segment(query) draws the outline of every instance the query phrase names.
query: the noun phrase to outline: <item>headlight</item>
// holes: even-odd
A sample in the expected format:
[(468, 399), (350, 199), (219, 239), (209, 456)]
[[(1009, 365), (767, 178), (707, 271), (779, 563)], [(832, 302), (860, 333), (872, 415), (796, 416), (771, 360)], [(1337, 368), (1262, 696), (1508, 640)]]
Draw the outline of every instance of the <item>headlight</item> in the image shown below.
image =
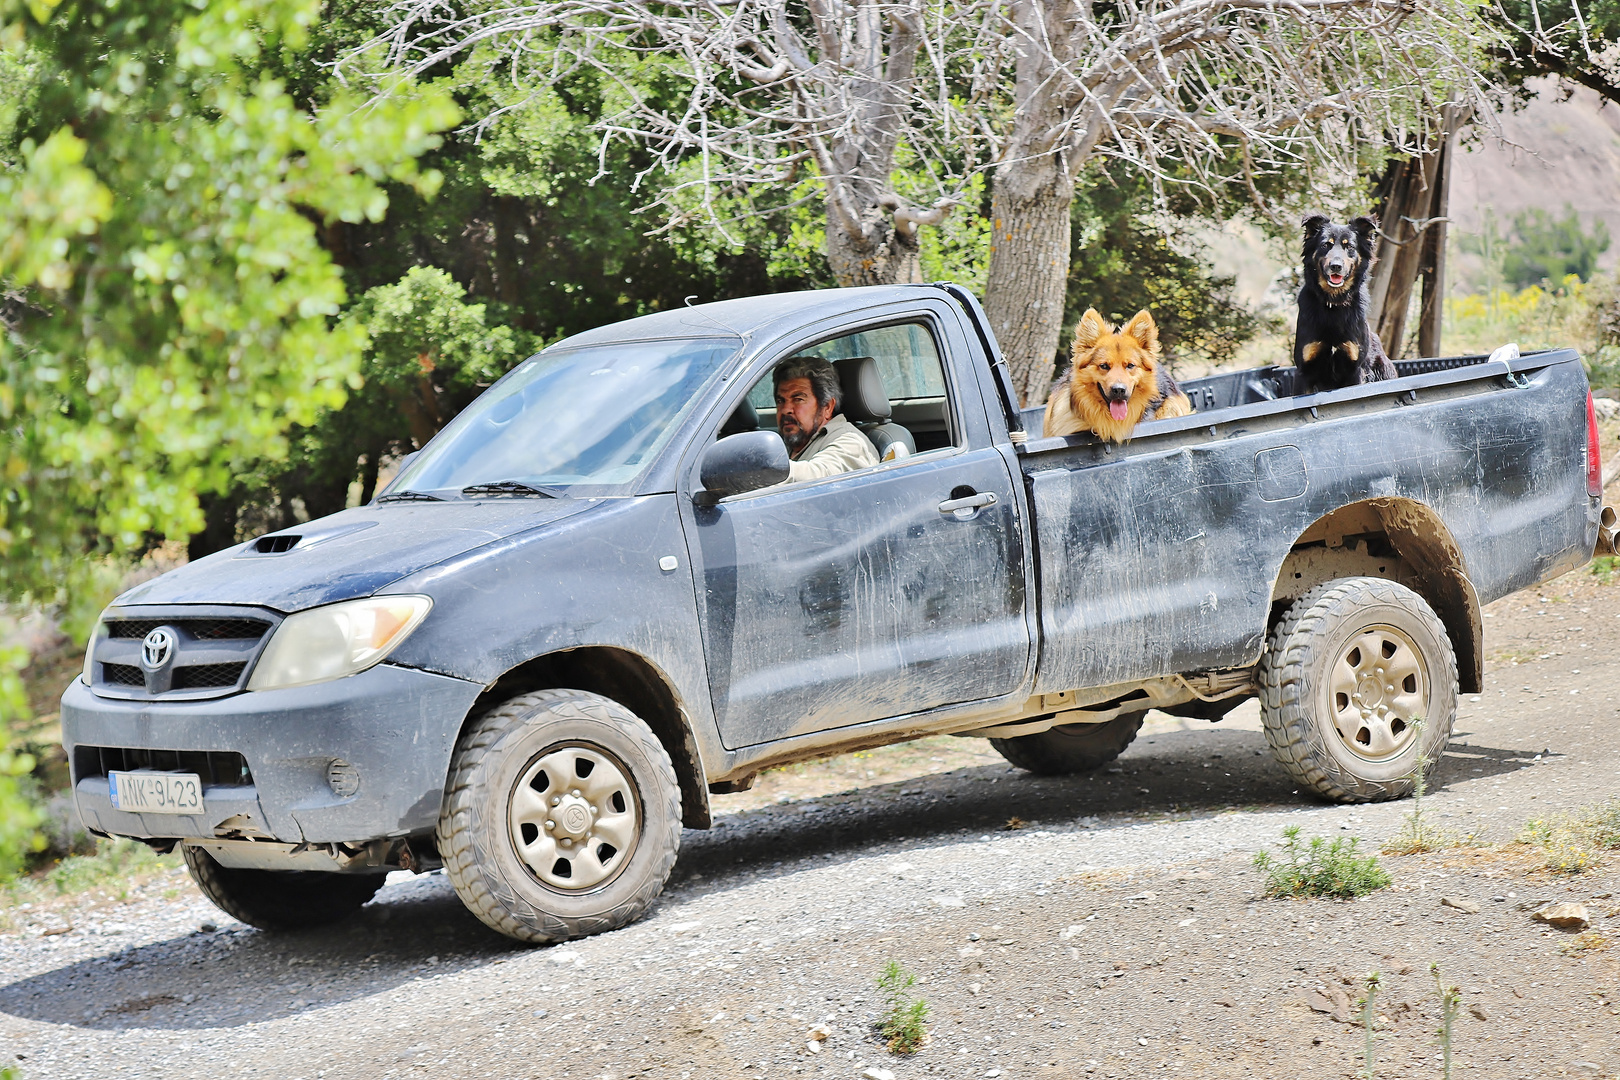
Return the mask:
[(416, 628), (432, 607), (431, 598), (415, 595), (377, 597), (335, 604), (294, 614), (279, 624), (258, 662), (247, 688), (252, 691), (302, 686), (360, 673), (381, 661)]
[(87, 643), (82, 675), (83, 680), (86, 685), (93, 685), (94, 679), (93, 657), (98, 643), (105, 635), (106, 629), (104, 617), (98, 619)]

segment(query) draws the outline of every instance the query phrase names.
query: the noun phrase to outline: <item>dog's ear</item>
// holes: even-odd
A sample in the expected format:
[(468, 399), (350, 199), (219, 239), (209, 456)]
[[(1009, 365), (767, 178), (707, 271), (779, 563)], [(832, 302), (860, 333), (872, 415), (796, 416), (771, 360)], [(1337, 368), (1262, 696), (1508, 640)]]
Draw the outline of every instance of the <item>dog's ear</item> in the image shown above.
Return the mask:
[(1133, 338), (1156, 362), (1160, 353), (1160, 345), (1157, 327), (1149, 311), (1144, 309), (1136, 314), (1123, 329), (1120, 333)]
[(1375, 242), (1379, 228), (1379, 223), (1376, 216), (1371, 214), (1356, 217), (1349, 222), (1350, 228), (1356, 233), (1358, 242), (1357, 246), (1359, 254), (1365, 259), (1370, 260), (1373, 254)]
[(1312, 214), (1305, 217), (1302, 222), (1303, 240), (1301, 251), (1303, 258), (1308, 262), (1311, 258), (1318, 240), (1322, 232), (1331, 222), (1329, 218), (1320, 214)]
[(1075, 328), (1073, 343), (1073, 352), (1076, 358), (1081, 351), (1091, 349), (1107, 330), (1107, 325), (1098, 311), (1093, 308), (1087, 310)]

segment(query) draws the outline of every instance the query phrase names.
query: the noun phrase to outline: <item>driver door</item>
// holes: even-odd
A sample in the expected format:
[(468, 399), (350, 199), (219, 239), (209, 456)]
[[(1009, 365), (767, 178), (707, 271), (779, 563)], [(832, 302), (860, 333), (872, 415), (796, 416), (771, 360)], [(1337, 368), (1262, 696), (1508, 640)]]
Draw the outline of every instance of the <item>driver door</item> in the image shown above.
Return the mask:
[[(1010, 693), (1023, 681), (1029, 659), (1030, 638), (1025, 619), (1023, 550), (1009, 465), (990, 443), (986, 419), (960, 407), (981, 397), (955, 392), (940, 361), (941, 320), (917, 316), (793, 349), (778, 355), (875, 356), (897, 416), (913, 418), (918, 454), (869, 469), (733, 496), (711, 507), (689, 507), (688, 545), (696, 579), (712, 699), (724, 746), (737, 748)], [(774, 427), (768, 366), (749, 391), (761, 427)]]

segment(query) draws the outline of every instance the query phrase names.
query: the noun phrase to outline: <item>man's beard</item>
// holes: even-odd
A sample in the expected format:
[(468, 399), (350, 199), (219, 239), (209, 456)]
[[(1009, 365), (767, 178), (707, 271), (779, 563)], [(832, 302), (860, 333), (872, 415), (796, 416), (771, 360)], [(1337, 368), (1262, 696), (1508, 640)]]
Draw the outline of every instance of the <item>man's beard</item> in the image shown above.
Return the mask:
[(784, 427), (780, 433), (789, 451), (790, 455), (795, 457), (812, 439), (812, 433), (800, 426), (795, 421), (791, 429)]

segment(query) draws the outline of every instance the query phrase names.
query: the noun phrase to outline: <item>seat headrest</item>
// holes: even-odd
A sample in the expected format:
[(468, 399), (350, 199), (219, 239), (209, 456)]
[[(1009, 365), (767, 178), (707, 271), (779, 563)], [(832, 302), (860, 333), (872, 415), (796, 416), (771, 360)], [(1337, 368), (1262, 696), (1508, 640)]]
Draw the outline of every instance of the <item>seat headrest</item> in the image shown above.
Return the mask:
[(842, 410), (848, 419), (857, 423), (879, 423), (888, 421), (893, 411), (875, 359), (871, 357), (852, 357), (833, 361), (843, 392)]
[(758, 430), (758, 416), (753, 405), (745, 398), (737, 407), (721, 428), (718, 437), (725, 437), (736, 434)]

